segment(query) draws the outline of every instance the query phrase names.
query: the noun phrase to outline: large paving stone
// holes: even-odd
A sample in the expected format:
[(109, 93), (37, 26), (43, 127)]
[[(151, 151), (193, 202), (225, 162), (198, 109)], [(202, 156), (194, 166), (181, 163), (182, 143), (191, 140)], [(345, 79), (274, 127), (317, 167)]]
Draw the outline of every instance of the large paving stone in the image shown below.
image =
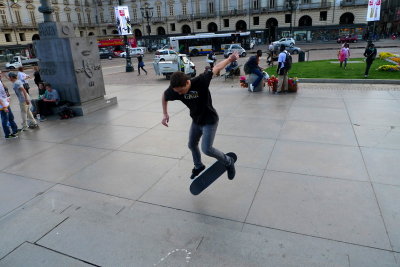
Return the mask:
[[(157, 129), (151, 129), (151, 130), (127, 143), (120, 147), (119, 150), (138, 153), (164, 157), (178, 158), (178, 159), (183, 157), (190, 151), (187, 147), (188, 139), (188, 131), (181, 132), (179, 131), (171, 131), (167, 129), (155, 130)], [(156, 142), (155, 140), (161, 140)]]
[(355, 125), (354, 129), (360, 146), (378, 148), (400, 149), (400, 128), (392, 126), (384, 126), (362, 125), (359, 126)]
[(41, 153), (35, 154), (35, 158), (40, 159), (40, 161), (28, 159), (10, 167), (5, 170), (7, 172), (28, 177), (35, 178), (52, 182), (59, 182), (100, 158), (110, 151), (99, 149), (60, 144), (59, 144)]
[(42, 193), (52, 186), (53, 184), (46, 182), (5, 173), (0, 172), (0, 218), (5, 214), (9, 212), (23, 204), (38, 195)]
[(246, 222), (278, 229), (341, 241), (384, 249), (391, 249), (389, 241), (372, 188), (369, 183), (331, 179), (287, 173), (267, 172), (263, 178), (248, 216)]
[(115, 196), (136, 200), (147, 191), (171, 168), (176, 164), (176, 160), (162, 157), (115, 151), (67, 179), (63, 181), (64, 184), (71, 185), (82, 189), (86, 189)]
[(100, 125), (82, 134), (68, 140), (64, 143), (75, 145), (94, 147), (94, 148), (115, 149), (119, 148), (119, 147), (145, 132), (146, 130), (145, 128), (141, 128), (121, 126)]
[(390, 240), (394, 250), (400, 253), (400, 206), (398, 205), (400, 197), (400, 186), (383, 185), (379, 184), (374, 184), (374, 187), (385, 224), (387, 229)]
[(240, 221), (244, 221), (253, 199), (263, 172), (263, 170), (236, 167), (236, 177), (232, 180), (228, 180), (226, 173), (224, 174), (208, 188), (199, 195), (193, 196), (189, 191), (191, 170), (193, 166), (190, 161), (180, 161), (179, 164), (172, 169), (152, 188), (139, 200), (146, 202), (175, 208), (202, 214)]
[(293, 107), (315, 107), (319, 108), (340, 109), (346, 109), (343, 99), (337, 98), (332, 98), (304, 97), (297, 97), (293, 103)]
[(282, 129), (279, 139), (298, 141), (314, 142), (323, 143), (356, 146), (358, 145), (354, 133), (352, 126), (350, 124), (334, 123), (315, 122), (293, 121), (286, 121)]
[[(397, 267), (393, 253), (389, 251), (361, 246), (325, 239), (304, 235), (257, 226), (245, 224), (242, 232), (256, 234), (265, 240), (265, 246), (270, 249), (270, 253), (275, 255), (279, 253), (288, 257), (292, 255), (299, 255), (311, 261), (320, 262), (319, 266), (332, 266), (329, 264), (340, 266), (365, 267), (374, 267), (378, 266), (389, 267)], [(342, 259), (345, 255), (346, 260)], [(279, 264), (275, 266), (281, 266)]]
[(109, 123), (112, 125), (121, 126), (141, 127), (144, 128), (152, 128), (161, 123), (162, 117), (162, 112), (158, 113), (158, 112), (133, 111), (132, 111), (129, 111), (128, 113), (110, 121)]
[(6, 140), (13, 142), (8, 142), (1, 146), (2, 153), (6, 153), (8, 155), (3, 157), (0, 161), (0, 170), (1, 170), (9, 166), (13, 166), (18, 164), (26, 159), (28, 159), (35, 155), (35, 156), (41, 152), (48, 149), (55, 144), (44, 142), (35, 141), (27, 140), (23, 140), (21, 137), (16, 140)]
[(26, 139), (51, 142), (60, 143), (66, 140), (77, 136), (86, 132), (96, 126), (93, 124), (84, 124), (74, 123), (71, 121), (62, 121), (55, 124), (45, 129), (40, 129), (33, 131), (24, 132), (21, 137)]
[(323, 108), (313, 107), (293, 106), (290, 110), (287, 116), (287, 120), (309, 121), (316, 122), (345, 123), (349, 123), (349, 118), (346, 110), (341, 109), (337, 109)]
[(62, 267), (76, 266), (78, 267), (89, 266), (93, 266), (73, 258), (67, 256), (30, 243), (24, 243), (14, 251), (6, 257), (0, 261), (0, 267), (21, 267), (29, 265), (31, 267), (51, 267), (55, 266)]
[(360, 125), (369, 125), (374, 124), (372, 125), (391, 126), (400, 126), (400, 108), (396, 107), (389, 107), (383, 108), (367, 108), (361, 109), (357, 107), (349, 107), (348, 109), (350, 117), (352, 123)]
[(174, 228), (170, 230), (165, 227), (161, 221), (154, 222), (150, 227), (146, 224), (125, 218), (104, 216), (94, 214), (84, 217), (72, 217), (51, 232), (38, 242), (41, 245), (68, 255), (102, 266), (147, 266), (157, 264), (159, 260), (175, 249), (184, 249), (192, 251), (199, 245), (202, 236), (198, 232), (178, 231)]
[(337, 145), (323, 144), (305, 142), (283, 141), (278, 141), (275, 146), (270, 159), (267, 169), (272, 170), (304, 174), (355, 180), (364, 181), (368, 181), (368, 177), (360, 151), (358, 147), (353, 147)]
[(32, 208), (30, 209), (20, 209), (0, 219), (0, 259), (5, 256), (17, 247), (26, 241), (35, 242), (60, 223), (67, 217), (67, 216)]
[(226, 117), (219, 125), (217, 133), (219, 134), (248, 137), (269, 138), (277, 138), (283, 124), (283, 120), (275, 120), (267, 118), (254, 118), (244, 117), (246, 118)]
[(110, 215), (114, 215), (132, 205), (134, 201), (99, 193), (63, 185), (58, 184), (45, 193), (37, 197), (23, 206), (27, 209), (32, 207), (40, 210), (49, 211), (70, 215), (74, 215), (78, 211), (84, 209)]
[(400, 167), (399, 163), (400, 155), (400, 150), (385, 149), (371, 148), (361, 148), (362, 152), (364, 156), (365, 163), (369, 173), (372, 181), (382, 183), (396, 185), (400, 185)]

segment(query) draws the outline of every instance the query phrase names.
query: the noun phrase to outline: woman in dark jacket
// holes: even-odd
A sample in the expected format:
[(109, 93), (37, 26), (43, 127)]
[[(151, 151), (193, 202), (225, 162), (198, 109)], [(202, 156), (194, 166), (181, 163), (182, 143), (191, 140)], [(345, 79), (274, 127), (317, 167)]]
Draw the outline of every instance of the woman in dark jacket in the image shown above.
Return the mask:
[(39, 68), (38, 66), (35, 66), (33, 67), (34, 71), (34, 81), (38, 88), (39, 89), (40, 89), (39, 87), (39, 83), (42, 83), (43, 82), (40, 75)]
[(368, 76), (369, 71), (372, 64), (375, 59), (377, 54), (377, 50), (372, 42), (370, 43), (369, 43), (364, 53), (364, 57), (366, 57), (366, 63), (365, 78), (369, 77)]

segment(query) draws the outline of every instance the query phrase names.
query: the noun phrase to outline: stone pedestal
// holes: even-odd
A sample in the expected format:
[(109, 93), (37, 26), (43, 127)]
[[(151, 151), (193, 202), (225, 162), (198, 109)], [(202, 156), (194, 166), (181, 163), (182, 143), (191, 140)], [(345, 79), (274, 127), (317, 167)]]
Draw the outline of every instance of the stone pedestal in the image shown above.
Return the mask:
[(117, 103), (117, 98), (104, 97), (106, 96), (96, 37), (90, 37), (83, 38), (74, 36), (74, 29), (72, 23), (44, 22), (39, 25), (39, 34), (41, 39), (35, 42), (35, 47), (39, 60), (40, 73), (43, 80), (52, 84), (53, 88), (58, 91), (62, 100), (68, 101), (74, 104), (73, 108), (77, 115), (83, 115)]

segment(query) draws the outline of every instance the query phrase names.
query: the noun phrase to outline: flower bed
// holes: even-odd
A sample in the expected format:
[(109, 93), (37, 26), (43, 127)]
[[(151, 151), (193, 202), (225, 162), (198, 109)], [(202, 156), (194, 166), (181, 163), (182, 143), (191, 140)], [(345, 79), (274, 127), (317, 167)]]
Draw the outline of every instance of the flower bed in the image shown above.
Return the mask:
[(399, 64), (400, 64), (400, 57), (391, 57), (390, 60), (391, 60)]
[(379, 69), (377, 70), (382, 71), (400, 71), (400, 66), (398, 65), (383, 65), (377, 68)]
[(382, 59), (391, 58), (389, 57), (394, 57), (397, 56), (393, 54), (388, 52), (380, 52), (379, 54), (379, 58)]

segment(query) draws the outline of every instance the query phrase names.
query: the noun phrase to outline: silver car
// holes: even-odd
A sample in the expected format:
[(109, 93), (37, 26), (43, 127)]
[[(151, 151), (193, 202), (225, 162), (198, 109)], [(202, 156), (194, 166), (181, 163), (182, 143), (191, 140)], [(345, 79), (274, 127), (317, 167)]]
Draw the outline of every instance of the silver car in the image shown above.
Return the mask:
[(244, 57), (248, 54), (246, 54), (246, 50), (239, 45), (235, 44), (230, 44), (232, 45), (226, 45), (224, 49), (224, 57), (227, 58), (234, 52), (238, 52), (238, 53), (240, 57)]

